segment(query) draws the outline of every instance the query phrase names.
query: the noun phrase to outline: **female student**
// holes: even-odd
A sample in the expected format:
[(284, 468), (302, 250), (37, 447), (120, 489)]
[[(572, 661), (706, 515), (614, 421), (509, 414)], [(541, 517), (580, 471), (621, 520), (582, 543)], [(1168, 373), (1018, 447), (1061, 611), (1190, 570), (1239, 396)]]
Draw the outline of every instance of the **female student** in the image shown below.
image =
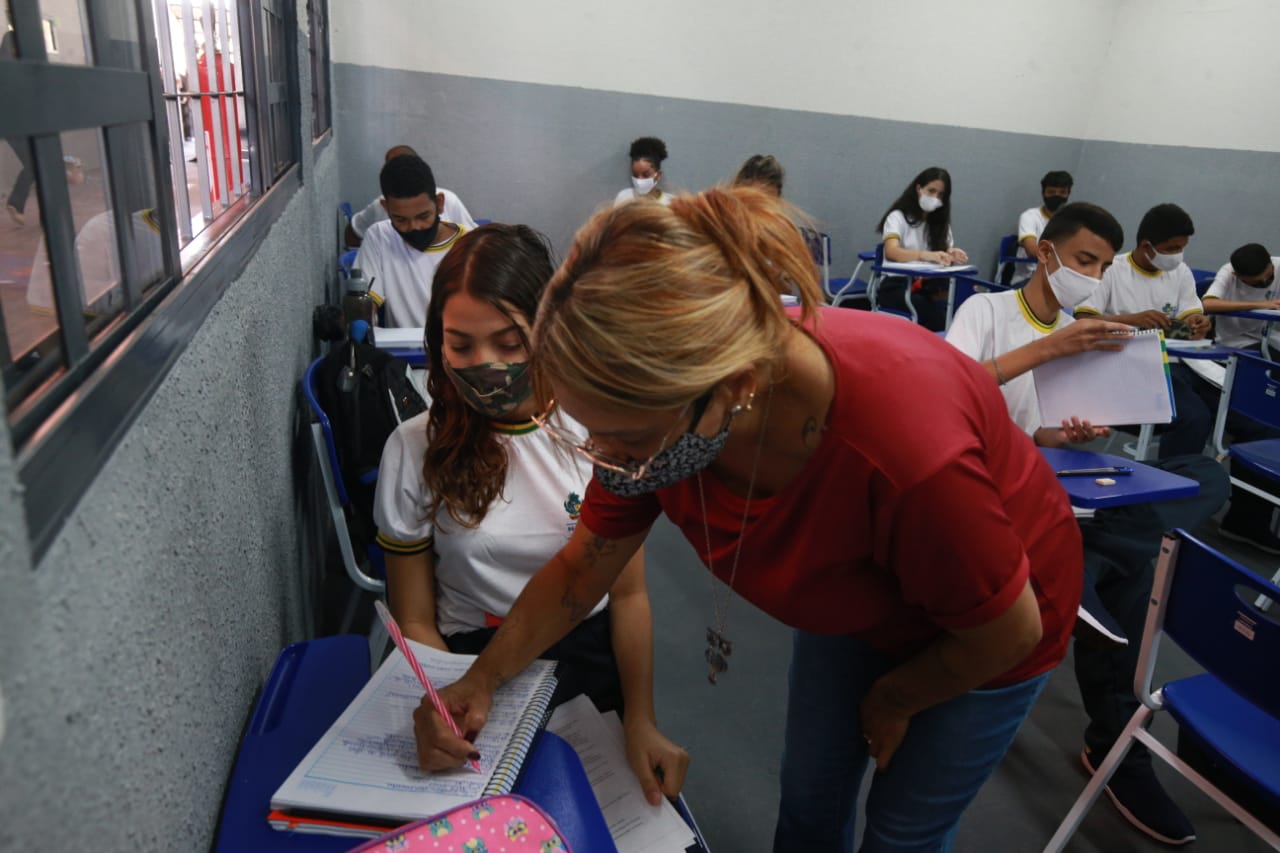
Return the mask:
[(661, 166), (668, 155), (665, 143), (656, 137), (641, 137), (631, 143), (629, 154), (631, 166), (631, 186), (622, 190), (615, 196), (614, 205), (619, 205), (636, 198), (646, 197), (665, 205), (670, 203), (671, 197), (657, 187), (662, 177)]
[[(878, 226), (884, 246), (884, 259), (891, 262), (929, 262), (945, 265), (968, 262), (968, 254), (954, 245), (950, 226), (951, 178), (947, 171), (939, 167), (929, 167), (916, 176), (885, 213)], [(931, 330), (940, 331), (945, 328), (946, 308), (946, 282), (936, 279), (909, 294), (921, 323)], [(880, 286), (880, 300), (890, 307), (905, 309), (906, 282), (889, 278), (889, 287)]]
[[(407, 637), (437, 648), (475, 655), (482, 650), (532, 574), (567, 542), (576, 526), (591, 470), (589, 463), (557, 446), (530, 418), (534, 410), (529, 371), (529, 331), (539, 299), (554, 269), (544, 239), (527, 226), (490, 224), (466, 235), (440, 263), (426, 320), (431, 408), (403, 424), (389, 437), (382, 456), (374, 510), (378, 542), (385, 548), (390, 609)], [(644, 583), (642, 554), (637, 550), (576, 626), (544, 656), (561, 661), (558, 700), (585, 692), (601, 710), (620, 709), (625, 698), (625, 723), (630, 761), (650, 776), (654, 765), (672, 766), (681, 776), (688, 755), (657, 732), (653, 705), (651, 615)]]
[[(1079, 530), (1051, 467), (1008, 417), (1000, 392), (982, 367), (925, 330), (870, 312), (821, 309), (815, 268), (783, 203), (756, 189), (736, 188), (677, 198), (671, 206), (628, 205), (598, 214), (584, 226), (543, 299), (534, 332), (540, 396), (549, 396), (542, 419), (568, 413), (585, 431), (553, 433), (596, 465), (579, 526), (568, 543), (528, 584), (506, 622), (466, 676), (445, 692), (450, 707), (469, 730), (482, 727), (495, 685), (580, 621), (631, 559), (659, 514), (667, 514), (729, 591), (707, 601), (709, 677), (751, 677), (751, 661), (733, 657), (733, 608), (739, 595), (795, 629), (775, 850), (850, 850), (857, 790), (870, 755), (879, 767), (868, 802), (865, 850), (947, 850), (959, 816), (1001, 758), (1068, 643), (1081, 593), (1082, 563)], [(459, 766), (469, 749), (426, 704), (414, 714), (419, 736), (432, 742), (428, 767)], [(802, 308), (784, 310), (778, 296), (798, 289)], [(690, 631), (690, 653), (697, 655), (704, 633)], [(689, 595), (706, 595), (704, 584), (690, 577)]]

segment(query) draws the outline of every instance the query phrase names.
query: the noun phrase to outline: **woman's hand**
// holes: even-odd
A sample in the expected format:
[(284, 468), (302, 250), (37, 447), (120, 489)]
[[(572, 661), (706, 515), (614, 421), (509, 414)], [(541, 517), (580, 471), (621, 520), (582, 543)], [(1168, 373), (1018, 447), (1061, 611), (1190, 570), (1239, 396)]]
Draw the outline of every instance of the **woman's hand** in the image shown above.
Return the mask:
[(948, 254), (954, 262), (963, 264), (968, 262), (969, 257), (965, 251), (957, 247), (953, 247), (948, 250)]
[(925, 251), (921, 253), (921, 260), (936, 263), (945, 266), (950, 266), (953, 262), (952, 255), (945, 251)]
[(429, 697), (425, 695), (413, 714), (415, 735), (419, 764), (422, 769), (430, 771), (461, 767), (470, 761), (481, 759), (473, 741), (485, 723), (492, 704), (493, 692), (469, 673), (458, 681), (438, 692), (465, 737), (460, 738), (453, 733), (447, 721), (438, 714)]
[(688, 752), (666, 738), (651, 721), (640, 721), (625, 725), (626, 748), (628, 761), (640, 784), (650, 805), (659, 805), (662, 796), (673, 797), (678, 795), (683, 785), (689, 761)]
[(1093, 427), (1089, 421), (1081, 421), (1078, 417), (1074, 417), (1069, 420), (1064, 420), (1060, 428), (1044, 427), (1037, 430), (1034, 437), (1035, 443), (1040, 446), (1051, 447), (1061, 447), (1071, 444), (1081, 444), (1090, 442), (1097, 438), (1104, 438), (1110, 436), (1112, 430), (1108, 427)]
[(861, 718), (863, 734), (868, 744), (868, 753), (875, 761), (878, 770), (885, 770), (905, 737), (910, 721), (910, 715), (903, 713), (896, 703), (890, 701), (882, 678), (871, 685), (861, 705)]

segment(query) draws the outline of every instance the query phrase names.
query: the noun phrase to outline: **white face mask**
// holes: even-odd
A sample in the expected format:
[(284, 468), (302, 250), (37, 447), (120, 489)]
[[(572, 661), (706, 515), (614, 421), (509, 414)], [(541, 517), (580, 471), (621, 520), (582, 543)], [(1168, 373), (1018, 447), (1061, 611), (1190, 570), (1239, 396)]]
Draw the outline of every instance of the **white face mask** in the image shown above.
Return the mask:
[(1161, 253), (1152, 246), (1153, 251), (1151, 262), (1157, 269), (1165, 272), (1169, 272), (1177, 268), (1183, 261), (1184, 253), (1180, 252), (1168, 254)]
[(926, 213), (932, 212), (942, 207), (944, 203), (942, 199), (935, 196), (931, 196), (921, 193), (918, 197), (919, 205), (922, 211)]
[(657, 177), (641, 178), (637, 178), (633, 176), (631, 180), (634, 192), (638, 196), (646, 195), (654, 189), (657, 181)]
[(1051, 290), (1062, 308), (1073, 309), (1085, 301), (1100, 284), (1100, 280), (1083, 274), (1063, 264), (1056, 250), (1051, 244), (1059, 268), (1048, 274), (1048, 281)]

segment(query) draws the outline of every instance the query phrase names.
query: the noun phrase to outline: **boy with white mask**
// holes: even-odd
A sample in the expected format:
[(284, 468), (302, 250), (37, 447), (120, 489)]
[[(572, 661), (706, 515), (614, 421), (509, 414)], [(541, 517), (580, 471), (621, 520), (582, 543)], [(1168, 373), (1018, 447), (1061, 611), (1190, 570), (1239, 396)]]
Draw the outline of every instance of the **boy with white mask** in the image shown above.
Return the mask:
[[(1134, 251), (1117, 257), (1094, 294), (1076, 309), (1077, 316), (1096, 316), (1142, 328), (1161, 328), (1167, 337), (1201, 339), (1211, 330), (1211, 323), (1196, 292), (1193, 274), (1183, 260), (1183, 254), (1195, 229), (1190, 216), (1179, 206), (1166, 203), (1151, 208), (1140, 221)], [(1170, 370), (1176, 416), (1172, 423), (1156, 430), (1161, 437), (1158, 456), (1162, 460), (1177, 456), (1202, 453), (1213, 427), (1213, 413), (1197, 392), (1195, 375), (1184, 364), (1172, 364)]]
[[(1090, 203), (1063, 205), (1049, 221), (1035, 247), (1038, 264), (1028, 284), (1021, 290), (971, 296), (957, 312), (946, 340), (985, 365), (1004, 393), (1012, 419), (1042, 447), (1088, 442), (1109, 430), (1075, 418), (1060, 425), (1041, 425), (1032, 368), (1061, 357), (1088, 350), (1120, 350), (1112, 334), (1129, 330), (1129, 326), (1098, 319), (1074, 319), (1064, 312), (1091, 297), (1123, 242), (1122, 228), (1107, 211)], [(1137, 707), (1132, 686), (1147, 600), (1151, 592), (1152, 566), (1164, 529), (1181, 526), (1193, 529), (1212, 515), (1225, 501), (1228, 485), (1225, 473), (1213, 460), (1196, 454), (1164, 462), (1159, 466), (1196, 480), (1201, 485), (1197, 497), (1102, 510), (1078, 519), (1084, 544), (1085, 576), (1075, 651), (1076, 676), (1089, 721), (1081, 761), (1091, 773)], [(1156, 779), (1147, 752), (1131, 752), (1106, 788), (1109, 796), (1130, 823), (1149, 836), (1173, 845), (1194, 841), (1194, 829)]]

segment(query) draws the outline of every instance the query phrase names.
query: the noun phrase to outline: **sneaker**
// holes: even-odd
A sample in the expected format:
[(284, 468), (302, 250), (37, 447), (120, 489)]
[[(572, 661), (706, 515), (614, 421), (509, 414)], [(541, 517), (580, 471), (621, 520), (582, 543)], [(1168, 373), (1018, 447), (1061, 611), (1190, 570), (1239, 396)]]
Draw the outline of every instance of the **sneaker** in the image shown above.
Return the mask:
[(1075, 632), (1078, 639), (1124, 646), (1128, 644), (1128, 638), (1116, 620), (1103, 604), (1087, 574), (1079, 607)]
[(25, 224), (25, 217), (22, 211), (12, 204), (6, 204), (6, 211), (11, 220), (19, 227), (23, 227)]
[(1247, 544), (1272, 555), (1280, 555), (1280, 539), (1270, 530), (1264, 527), (1254, 528), (1250, 527), (1229, 525), (1227, 517), (1219, 525), (1219, 534), (1224, 538)]
[[(1193, 842), (1196, 838), (1194, 827), (1161, 785), (1150, 765), (1122, 761), (1104, 789), (1109, 798), (1120, 814), (1136, 828), (1153, 839), (1170, 845), (1179, 846)], [(1097, 771), (1091, 760), (1091, 752), (1087, 748), (1081, 752), (1081, 762), (1088, 773), (1092, 775)]]

